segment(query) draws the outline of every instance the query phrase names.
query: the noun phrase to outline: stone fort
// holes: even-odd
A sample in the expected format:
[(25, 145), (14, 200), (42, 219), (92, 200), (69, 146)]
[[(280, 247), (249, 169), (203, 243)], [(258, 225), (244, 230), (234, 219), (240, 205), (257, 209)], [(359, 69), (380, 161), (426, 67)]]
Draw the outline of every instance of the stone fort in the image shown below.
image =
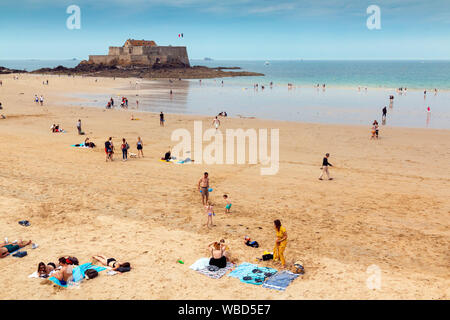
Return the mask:
[(109, 47), (109, 51), (108, 55), (89, 55), (89, 63), (98, 64), (128, 66), (132, 65), (149, 66), (153, 66), (156, 64), (164, 64), (177, 65), (185, 67), (189, 67), (190, 65), (186, 48), (181, 46), (160, 46), (156, 45), (155, 41), (140, 40), (128, 39), (122, 47)]

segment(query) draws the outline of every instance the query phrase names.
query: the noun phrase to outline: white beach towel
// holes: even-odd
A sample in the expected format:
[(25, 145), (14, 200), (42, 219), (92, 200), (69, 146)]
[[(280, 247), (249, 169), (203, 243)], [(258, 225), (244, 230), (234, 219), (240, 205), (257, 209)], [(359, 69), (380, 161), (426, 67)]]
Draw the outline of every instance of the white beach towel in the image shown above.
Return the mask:
[(199, 258), (195, 263), (190, 266), (190, 268), (196, 271), (206, 268), (209, 264), (210, 259), (208, 258)]

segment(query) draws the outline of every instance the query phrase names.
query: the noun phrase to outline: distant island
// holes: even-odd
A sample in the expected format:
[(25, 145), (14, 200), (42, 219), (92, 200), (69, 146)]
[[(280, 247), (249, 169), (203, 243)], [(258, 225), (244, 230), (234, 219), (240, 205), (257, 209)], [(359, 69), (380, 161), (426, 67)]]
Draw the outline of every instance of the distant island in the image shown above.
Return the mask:
[[(264, 76), (264, 74), (245, 71), (225, 71), (228, 70), (240, 70), (240, 67), (222, 67), (210, 68), (203, 66), (191, 66), (188, 57), (186, 47), (166, 46), (158, 46), (153, 40), (139, 40), (129, 39), (120, 47), (109, 47), (109, 51), (108, 55), (90, 55), (88, 60), (83, 60), (75, 68), (68, 68), (63, 66), (59, 66), (55, 68), (43, 68), (30, 72), (36, 74), (55, 74), (115, 77), (163, 78), (197, 79), (204, 78), (215, 78), (245, 76)], [(3, 68), (0, 73), (15, 73), (20, 72), (17, 70), (11, 70)]]
[(204, 61), (213, 61), (213, 59), (208, 57), (206, 57), (205, 56)]

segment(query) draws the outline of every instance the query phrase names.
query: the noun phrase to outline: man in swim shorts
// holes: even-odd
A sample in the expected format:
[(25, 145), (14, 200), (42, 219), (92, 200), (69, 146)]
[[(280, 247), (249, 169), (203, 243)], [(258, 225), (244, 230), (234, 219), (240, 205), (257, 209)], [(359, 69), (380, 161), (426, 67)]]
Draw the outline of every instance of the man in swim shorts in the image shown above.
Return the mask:
[(204, 176), (199, 180), (198, 185), (198, 190), (201, 191), (202, 197), (202, 204), (205, 206), (208, 201), (209, 195), (209, 181), (208, 172), (204, 172)]
[(16, 243), (17, 244), (9, 243), (5, 243), (0, 245), (0, 258), (3, 258), (7, 256), (11, 253), (32, 243), (31, 239), (27, 242), (21, 240)]

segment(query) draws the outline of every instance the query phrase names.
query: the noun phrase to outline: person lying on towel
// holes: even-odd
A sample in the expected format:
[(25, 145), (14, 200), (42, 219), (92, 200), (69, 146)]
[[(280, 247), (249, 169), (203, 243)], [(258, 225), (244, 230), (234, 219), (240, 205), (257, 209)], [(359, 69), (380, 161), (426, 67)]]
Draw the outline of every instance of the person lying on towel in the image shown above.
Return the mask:
[(0, 245), (0, 258), (3, 258), (7, 256), (11, 253), (28, 245), (32, 243), (31, 239), (27, 242), (21, 240), (16, 243), (9, 243), (11, 242), (6, 243), (6, 242)]

